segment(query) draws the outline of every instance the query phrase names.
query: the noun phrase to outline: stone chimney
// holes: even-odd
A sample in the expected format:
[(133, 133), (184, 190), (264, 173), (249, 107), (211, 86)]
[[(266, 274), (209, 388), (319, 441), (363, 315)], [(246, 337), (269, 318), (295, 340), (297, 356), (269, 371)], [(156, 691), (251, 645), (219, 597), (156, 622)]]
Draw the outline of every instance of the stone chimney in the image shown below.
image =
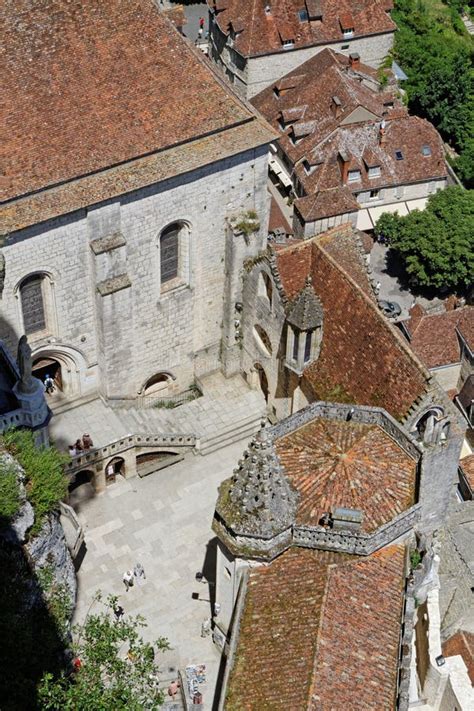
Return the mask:
[(338, 153), (338, 161), (340, 166), (341, 172), (341, 177), (343, 184), (347, 184), (349, 165), (349, 158), (346, 153), (342, 151)]
[(335, 118), (337, 118), (341, 115), (342, 111), (342, 103), (339, 97), (335, 95), (333, 96), (332, 97), (331, 106), (331, 110)]
[(350, 53), (349, 58), (350, 68), (354, 70), (359, 70), (360, 68), (360, 56), (359, 54), (354, 52), (355, 53)]

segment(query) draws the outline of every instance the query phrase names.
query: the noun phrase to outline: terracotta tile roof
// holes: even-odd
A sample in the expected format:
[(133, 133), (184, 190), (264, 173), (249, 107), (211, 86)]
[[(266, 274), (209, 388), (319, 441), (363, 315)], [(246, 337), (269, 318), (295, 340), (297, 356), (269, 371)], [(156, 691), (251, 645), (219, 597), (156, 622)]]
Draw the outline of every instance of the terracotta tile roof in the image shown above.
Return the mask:
[(225, 707), (227, 711), (266, 711), (294, 709), (300, 711), (330, 711), (354, 708), (354, 697), (360, 711), (394, 708), (397, 685), (399, 639), (403, 604), (404, 574), (404, 547), (393, 545), (363, 559), (330, 552), (296, 548), (287, 551), (269, 565), (256, 568), (251, 571), (234, 664), (228, 683)]
[(269, 142), (273, 137), (267, 125), (256, 119), (213, 134), (117, 166), (7, 203), (0, 207), (0, 234), (7, 234), (23, 228), (113, 197), (118, 196), (191, 171), (248, 150), (252, 146), (260, 146)]
[[(375, 92), (379, 87), (376, 74), (372, 68), (360, 63), (356, 71), (351, 69), (349, 57), (326, 48), (288, 74), (274, 86), (269, 86), (250, 101), (280, 133), (280, 145), (293, 163), (305, 157), (310, 161), (312, 148), (328, 136), (360, 106), (364, 107), (376, 119), (390, 112), (383, 103), (394, 101), (392, 88)], [(289, 138), (290, 127), (282, 131), (280, 121), (282, 113), (288, 123), (290, 119), (289, 113), (297, 107), (304, 107), (304, 121), (314, 121), (312, 134), (295, 146)], [(335, 110), (333, 98), (340, 100), (339, 110)], [(293, 122), (301, 117), (293, 116)]]
[[(432, 125), (419, 117), (409, 116), (394, 94), (392, 86), (382, 91), (373, 69), (361, 64), (352, 69), (350, 59), (327, 48), (284, 77), (290, 88), (282, 92), (270, 86), (252, 99), (252, 103), (280, 134), (278, 142), (303, 190), (304, 195), (295, 201), (295, 207), (306, 222), (356, 210), (358, 192), (443, 178), (447, 176), (442, 140)], [(346, 170), (360, 170), (360, 179), (352, 182), (347, 181)], [(379, 175), (369, 174), (369, 169), (380, 167)], [(385, 122), (382, 139), (380, 127), (382, 118)], [(344, 159), (347, 163), (343, 170)]]
[(474, 684), (474, 634), (463, 630), (460, 630), (447, 640), (442, 647), (442, 652), (445, 657), (460, 655), (466, 665), (470, 679), (472, 684)]
[[(293, 40), (297, 48), (340, 41), (344, 39), (341, 21), (344, 26), (347, 15), (351, 15), (354, 37), (395, 32), (396, 26), (387, 13), (384, 2), (377, 0), (358, 0), (356, 5), (350, 0), (324, 0), (320, 5), (321, 11), (307, 3), (309, 18), (301, 19), (298, 12), (305, 9), (305, 2), (298, 0), (272, 0), (268, 3), (261, 0), (228, 0), (223, 1), (207, 0), (211, 11), (216, 10), (216, 22), (223, 33), (227, 35), (229, 31), (229, 25), (238, 23), (244, 30), (235, 38), (233, 47), (245, 57), (285, 51), (282, 46), (285, 39)], [(320, 11), (322, 15), (322, 21), (314, 21), (310, 18), (314, 18)], [(265, 8), (268, 4), (270, 12), (266, 13)]]
[(312, 276), (313, 286), (323, 305), (324, 319), (322, 349), (318, 359), (305, 370), (303, 377), (313, 391), (314, 397), (324, 400), (350, 402), (383, 407), (397, 419), (402, 419), (417, 399), (426, 392), (429, 374), (410, 350), (405, 340), (383, 316), (375, 304), (330, 255), (328, 243), (338, 239), (339, 228), (335, 228), (320, 237), (316, 237), (294, 246), (285, 247), (276, 252), (277, 266), (286, 296), (291, 299), (301, 290), (308, 275)]
[(300, 495), (297, 513), (298, 524), (317, 525), (324, 512), (333, 512), (336, 507), (343, 507), (363, 511), (362, 530), (369, 533), (391, 520), (415, 503), (416, 462), (378, 426), (374, 426), (316, 418), (311, 423), (275, 441), (275, 445), (286, 475)]
[(460, 362), (461, 352), (457, 330), (466, 335), (466, 340), (471, 339), (471, 344), (474, 331), (474, 307), (468, 306), (438, 314), (429, 314), (420, 313), (420, 307), (416, 306), (410, 311), (411, 318), (403, 323), (411, 336), (410, 346), (429, 369)]
[(472, 491), (474, 491), (474, 454), (472, 454), (467, 456), (460, 460), (460, 466), (469, 485)]
[(359, 288), (375, 303), (377, 302), (373, 289), (370, 283), (366, 263), (363, 254), (370, 250), (368, 243), (369, 240), (371, 248), (373, 245), (373, 241), (367, 234), (354, 229), (350, 223), (335, 229), (334, 233), (338, 236), (334, 239), (332, 231), (327, 232), (321, 235), (320, 239), (320, 243), (328, 254), (334, 259), (341, 269), (353, 279)]
[(3, 200), (10, 199), (188, 141), (249, 119), (252, 114), (235, 96), (218, 82), (206, 64), (157, 9), (152, 0), (39, 0), (5, 0), (0, 7), (4, 31), (0, 54), (4, 83), (2, 94), (6, 119), (6, 128), (1, 156), (4, 176), (1, 182)]

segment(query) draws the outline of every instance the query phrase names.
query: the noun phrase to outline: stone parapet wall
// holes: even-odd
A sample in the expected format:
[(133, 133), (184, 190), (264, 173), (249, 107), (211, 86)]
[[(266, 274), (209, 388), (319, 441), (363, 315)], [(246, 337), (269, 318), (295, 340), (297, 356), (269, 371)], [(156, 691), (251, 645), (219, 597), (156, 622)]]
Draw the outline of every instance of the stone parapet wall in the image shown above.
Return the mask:
[(272, 427), (269, 431), (273, 438), (279, 438), (301, 427), (317, 417), (346, 421), (350, 418), (351, 422), (378, 425), (410, 456), (417, 460), (421, 457), (422, 450), (413, 437), (409, 436), (398, 422), (383, 409), (374, 407), (322, 402), (315, 402)]
[(360, 533), (356, 531), (346, 531), (294, 525), (292, 543), (299, 546), (359, 555), (368, 555), (382, 547), (387, 545), (412, 529), (420, 519), (421, 513), (421, 504), (416, 504), (371, 534)]

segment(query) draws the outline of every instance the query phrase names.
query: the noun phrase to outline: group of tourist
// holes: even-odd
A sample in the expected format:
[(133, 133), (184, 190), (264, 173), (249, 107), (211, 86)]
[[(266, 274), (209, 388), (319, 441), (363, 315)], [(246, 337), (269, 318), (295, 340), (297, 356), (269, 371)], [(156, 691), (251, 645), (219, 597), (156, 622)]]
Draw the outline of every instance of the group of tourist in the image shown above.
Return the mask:
[(128, 570), (124, 573), (123, 578), (123, 582), (128, 593), (129, 588), (133, 586), (136, 578), (138, 585), (141, 585), (141, 579), (145, 580), (146, 576), (144, 568), (141, 563), (136, 563), (133, 570)]
[(74, 457), (84, 451), (88, 451), (94, 447), (93, 441), (91, 437), (88, 433), (82, 434), (82, 438), (78, 438), (74, 444), (68, 447), (69, 456)]

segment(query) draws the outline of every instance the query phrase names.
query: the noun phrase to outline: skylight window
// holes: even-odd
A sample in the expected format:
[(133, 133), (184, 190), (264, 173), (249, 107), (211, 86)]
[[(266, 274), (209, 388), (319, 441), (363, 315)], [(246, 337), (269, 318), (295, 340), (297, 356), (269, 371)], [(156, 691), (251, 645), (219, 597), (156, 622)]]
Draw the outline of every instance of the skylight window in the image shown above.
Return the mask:
[(423, 145), (422, 148), (422, 155), (426, 157), (431, 156), (431, 150), (430, 146), (426, 145)]
[(298, 11), (298, 16), (300, 21), (303, 22), (308, 21), (308, 14), (306, 9), (302, 9)]
[(346, 39), (353, 37), (354, 31), (354, 29), (353, 28), (343, 29), (343, 37)]
[(294, 47), (294, 41), (292, 40), (285, 40), (283, 43), (283, 47), (287, 49), (288, 48), (290, 48)]
[(395, 153), (396, 160), (400, 160), (399, 161), (404, 159), (403, 152), (400, 150), (396, 150)]

